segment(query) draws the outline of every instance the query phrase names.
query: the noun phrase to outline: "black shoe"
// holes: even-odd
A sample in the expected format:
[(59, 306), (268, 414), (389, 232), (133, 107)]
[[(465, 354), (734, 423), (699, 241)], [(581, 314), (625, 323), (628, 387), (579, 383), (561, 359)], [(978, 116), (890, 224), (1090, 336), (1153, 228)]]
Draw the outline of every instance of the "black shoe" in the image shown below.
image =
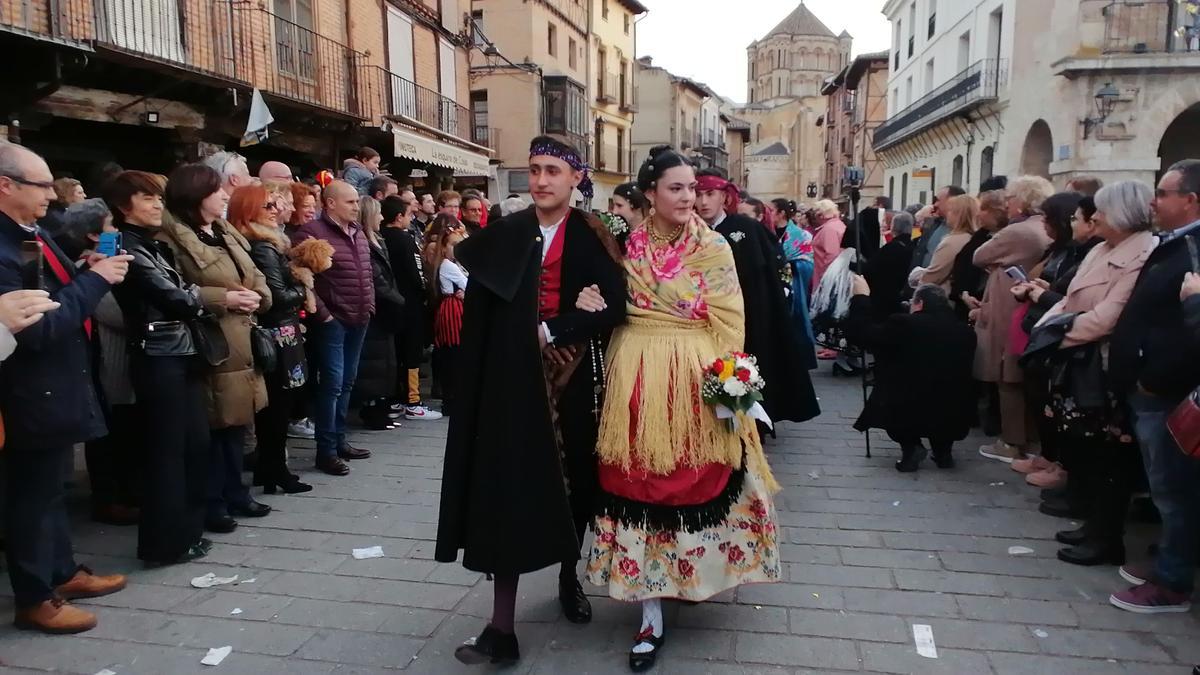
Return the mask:
[(835, 362), (832, 367), (832, 375), (835, 377), (856, 377), (863, 371), (859, 368), (847, 368)]
[(369, 450), (354, 448), (348, 444), (339, 450), (337, 454), (341, 459), (348, 460), (356, 460), (369, 458), (372, 454)]
[(230, 533), (236, 530), (237, 526), (237, 522), (231, 517), (227, 515), (222, 516), (206, 517), (204, 524), (205, 530), (216, 533)]
[(1092, 542), (1088, 541), (1075, 546), (1061, 549), (1057, 552), (1058, 559), (1068, 563), (1085, 566), (1106, 565), (1124, 565), (1126, 558), (1123, 544), (1106, 545), (1099, 542)]
[(1067, 495), (1067, 489), (1066, 485), (1061, 485), (1063, 486), (1042, 489), (1040, 493), (1040, 499), (1044, 501), (1049, 500), (1053, 500), (1065, 498)]
[(472, 639), (455, 649), (455, 658), (463, 664), (474, 665), (489, 663), (497, 665), (511, 665), (517, 663), (520, 658), (518, 641), (515, 634), (506, 634), (489, 625), (482, 632), (478, 637)]
[[(172, 560), (146, 560), (143, 564), (146, 569), (151, 569), (194, 561), (205, 557), (209, 552), (211, 548), (211, 541), (202, 538), (198, 543), (192, 545), (180, 556)], [(208, 545), (203, 544), (208, 541)]]
[(652, 668), (656, 663), (657, 655), (665, 643), (665, 635), (654, 637), (651, 627), (646, 629), (635, 638), (635, 647), (642, 644), (652, 645), (653, 649), (643, 653), (629, 652), (629, 667), (634, 672), (643, 672)]
[(585, 624), (590, 622), (592, 618), (592, 611), (590, 602), (578, 580), (573, 577), (568, 579), (560, 579), (559, 586), (559, 600), (564, 614), (569, 622), (577, 624)]
[(904, 473), (914, 472), (918, 470), (921, 462), (925, 459), (928, 451), (922, 444), (911, 448), (903, 449), (903, 458), (895, 463), (895, 467), (897, 471)]
[(318, 456), (315, 461), (315, 468), (329, 475), (338, 476), (344, 476), (350, 474), (350, 469), (338, 456)]
[(1086, 525), (1073, 530), (1066, 530), (1060, 531), (1055, 534), (1055, 540), (1067, 546), (1077, 546), (1085, 542), (1087, 538)]
[(932, 460), (939, 469), (951, 469), (956, 466), (954, 458), (950, 453), (940, 454), (935, 452), (932, 456)]
[(252, 499), (245, 504), (231, 504), (227, 507), (231, 515), (250, 518), (259, 518), (268, 515), (271, 511), (271, 506), (257, 502)]
[(1086, 515), (1082, 510), (1072, 505), (1065, 499), (1044, 500), (1039, 507), (1039, 511), (1044, 514), (1062, 518), (1078, 519), (1082, 518)]
[(313, 489), (312, 485), (301, 482), (297, 476), (290, 474), (281, 479), (277, 479), (263, 480), (261, 483), (256, 481), (256, 485), (262, 485), (264, 489), (264, 494), (276, 494), (277, 488), (285, 494), (295, 494), (307, 492)]
[(199, 548), (205, 553), (209, 552), (213, 546), (213, 542), (207, 538), (201, 537), (196, 544), (192, 545)]

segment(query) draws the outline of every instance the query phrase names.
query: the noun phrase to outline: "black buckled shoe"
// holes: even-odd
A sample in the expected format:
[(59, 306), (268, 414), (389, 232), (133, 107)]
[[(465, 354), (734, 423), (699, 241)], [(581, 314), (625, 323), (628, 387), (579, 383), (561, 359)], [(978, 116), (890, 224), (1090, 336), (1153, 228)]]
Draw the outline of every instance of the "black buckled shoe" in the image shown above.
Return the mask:
[(455, 650), (455, 657), (459, 662), (469, 665), (491, 664), (505, 666), (517, 663), (520, 658), (518, 641), (515, 634), (506, 634), (488, 624), (478, 637), (470, 639)]
[(1084, 566), (1107, 565), (1121, 565), (1125, 563), (1125, 550), (1122, 544), (1106, 545), (1102, 542), (1086, 541), (1075, 546), (1061, 549), (1056, 553), (1059, 560), (1072, 564)]
[(629, 667), (634, 672), (642, 672), (652, 669), (656, 663), (658, 653), (665, 643), (665, 635), (654, 637), (652, 627), (648, 627), (636, 636), (634, 647), (641, 645), (648, 645), (654, 648), (649, 651), (639, 653), (631, 650), (629, 656)]
[(569, 622), (577, 624), (588, 624), (592, 618), (592, 610), (590, 602), (578, 580), (574, 578), (559, 580), (559, 600), (564, 614)]
[(956, 464), (952, 454), (948, 453), (941, 454), (941, 453), (934, 452), (932, 455), (932, 462), (940, 469), (950, 469), (955, 468)]
[(252, 518), (264, 517), (272, 511), (270, 506), (251, 499), (245, 504), (229, 504), (227, 508), (230, 514), (233, 516)]

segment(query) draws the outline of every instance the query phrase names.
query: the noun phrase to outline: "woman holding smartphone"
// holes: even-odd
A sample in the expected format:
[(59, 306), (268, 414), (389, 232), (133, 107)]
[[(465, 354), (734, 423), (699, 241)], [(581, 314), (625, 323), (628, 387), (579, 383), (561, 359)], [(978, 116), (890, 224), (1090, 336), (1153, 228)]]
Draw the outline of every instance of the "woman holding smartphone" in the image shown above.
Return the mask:
[(133, 257), (126, 280), (112, 289), (122, 312), (131, 353), (131, 373), (140, 415), (142, 487), (137, 556), (149, 565), (186, 562), (204, 556), (212, 543), (202, 537), (208, 457), (209, 429), (205, 415), (204, 370), (186, 323), (203, 313), (203, 305), (195, 288), (183, 280), (166, 250), (154, 240), (163, 223), (163, 183), (159, 177), (140, 171), (124, 171), (107, 184), (104, 197), (122, 237), (121, 248)]

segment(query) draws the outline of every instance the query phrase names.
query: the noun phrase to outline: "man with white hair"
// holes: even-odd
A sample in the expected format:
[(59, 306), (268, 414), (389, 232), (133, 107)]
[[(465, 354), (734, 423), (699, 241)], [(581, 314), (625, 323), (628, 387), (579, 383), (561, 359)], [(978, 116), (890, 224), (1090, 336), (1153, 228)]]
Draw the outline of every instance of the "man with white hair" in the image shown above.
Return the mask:
[(204, 159), (202, 163), (216, 170), (221, 176), (221, 188), (230, 196), (236, 188), (252, 184), (254, 180), (249, 171), (245, 158), (236, 153), (228, 151), (220, 151)]
[(526, 202), (521, 198), (517, 196), (513, 196), (505, 199), (500, 204), (501, 216), (505, 217), (528, 208)]

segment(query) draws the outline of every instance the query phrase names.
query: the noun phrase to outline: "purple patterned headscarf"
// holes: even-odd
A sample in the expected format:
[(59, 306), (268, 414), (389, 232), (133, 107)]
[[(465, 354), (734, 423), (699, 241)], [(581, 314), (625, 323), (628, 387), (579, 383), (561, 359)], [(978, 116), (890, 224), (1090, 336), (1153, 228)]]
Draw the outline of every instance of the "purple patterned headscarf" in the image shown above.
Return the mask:
[(539, 156), (550, 156), (560, 159), (565, 162), (575, 170), (582, 172), (583, 178), (577, 187), (585, 198), (590, 200), (594, 194), (593, 184), (590, 174), (591, 169), (579, 156), (575, 150), (565, 144), (548, 137), (539, 137), (532, 142), (530, 148), (530, 157)]

